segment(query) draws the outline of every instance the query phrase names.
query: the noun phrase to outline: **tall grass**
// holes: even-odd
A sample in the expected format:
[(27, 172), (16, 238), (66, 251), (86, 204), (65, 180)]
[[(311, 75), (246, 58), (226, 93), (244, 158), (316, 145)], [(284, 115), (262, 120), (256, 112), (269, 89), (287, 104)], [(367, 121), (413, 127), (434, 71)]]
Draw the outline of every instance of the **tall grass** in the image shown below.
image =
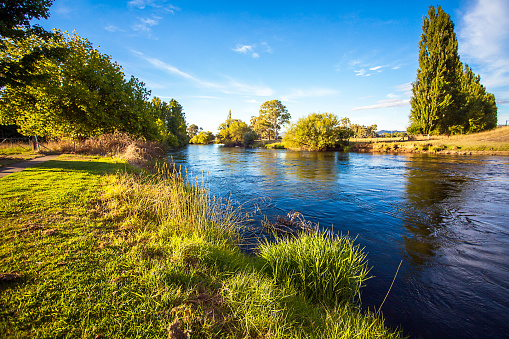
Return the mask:
[[(102, 175), (108, 167), (109, 174), (125, 166), (112, 160), (86, 159), (68, 157), (1, 179), (0, 195), (9, 198), (2, 200), (0, 218), (0, 271), (19, 274), (19, 280), (0, 285), (0, 334), (8, 337), (203, 338), (396, 338), (401, 334), (386, 327), (377, 315), (361, 311), (356, 296), (367, 272), (364, 255), (351, 239), (318, 233), (303, 234), (300, 238), (282, 239), (272, 244), (263, 244), (260, 256), (244, 255), (237, 246), (245, 215), (234, 203), (212, 198), (197, 180), (183, 178), (180, 173), (168, 170), (155, 174), (143, 174), (139, 171)], [(269, 264), (279, 259), (284, 259), (275, 270)], [(17, 203), (21, 198), (24, 207), (18, 211)], [(335, 302), (326, 302), (330, 295)]]
[(366, 256), (360, 249), (358, 245), (354, 245), (352, 240), (346, 236), (336, 236), (328, 232), (316, 231), (302, 233), (299, 237), (280, 238), (275, 244), (264, 243), (260, 247), (260, 256), (266, 261), (267, 269), (278, 282), (286, 286), (291, 286), (303, 292), (305, 296), (316, 302), (328, 304), (333, 306), (345, 301), (356, 302), (360, 299), (360, 289), (367, 278), (369, 271), (367, 267)]

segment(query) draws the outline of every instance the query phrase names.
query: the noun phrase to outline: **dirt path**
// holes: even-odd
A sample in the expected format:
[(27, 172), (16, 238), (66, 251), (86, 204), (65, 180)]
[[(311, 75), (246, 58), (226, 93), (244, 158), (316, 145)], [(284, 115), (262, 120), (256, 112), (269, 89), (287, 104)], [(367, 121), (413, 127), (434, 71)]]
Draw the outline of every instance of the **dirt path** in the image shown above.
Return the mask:
[(0, 178), (4, 177), (13, 173), (21, 171), (27, 168), (36, 166), (46, 161), (51, 160), (52, 160), (58, 157), (60, 155), (48, 155), (50, 156), (46, 156), (32, 159), (0, 167)]

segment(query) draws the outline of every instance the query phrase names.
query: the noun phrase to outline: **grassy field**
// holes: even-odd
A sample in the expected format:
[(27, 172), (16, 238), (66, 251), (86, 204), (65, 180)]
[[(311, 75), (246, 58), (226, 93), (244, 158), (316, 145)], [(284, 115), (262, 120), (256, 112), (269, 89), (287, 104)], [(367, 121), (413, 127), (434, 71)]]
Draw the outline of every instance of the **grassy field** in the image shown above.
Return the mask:
[(10, 143), (4, 143), (0, 144), (0, 167), (29, 159), (32, 159), (40, 155), (37, 152), (33, 151), (28, 143), (24, 143), (20, 142), (18, 143), (14, 143), (8, 142)]
[(509, 154), (509, 126), (504, 126), (494, 130), (473, 134), (449, 136), (422, 136), (412, 137), (409, 141), (407, 137), (403, 142), (400, 138), (376, 138), (354, 139), (350, 140), (353, 150), (381, 152), (426, 152), (472, 154), (478, 153), (497, 154)]
[[(214, 199), (201, 192), (199, 187), (189, 187), (180, 176), (165, 174), (142, 174), (121, 160), (103, 157), (62, 157), (0, 179), (0, 333), (7, 338), (320, 338), (399, 338), (400, 334), (386, 328), (380, 315), (361, 311), (358, 297), (368, 272), (365, 256), (349, 238), (338, 238), (315, 232), (299, 238), (283, 239), (273, 244), (263, 244), (258, 255), (246, 256), (236, 246), (241, 240), (238, 231), (243, 225), (244, 215), (232, 203)], [(347, 265), (337, 265), (337, 256), (349, 258)]]

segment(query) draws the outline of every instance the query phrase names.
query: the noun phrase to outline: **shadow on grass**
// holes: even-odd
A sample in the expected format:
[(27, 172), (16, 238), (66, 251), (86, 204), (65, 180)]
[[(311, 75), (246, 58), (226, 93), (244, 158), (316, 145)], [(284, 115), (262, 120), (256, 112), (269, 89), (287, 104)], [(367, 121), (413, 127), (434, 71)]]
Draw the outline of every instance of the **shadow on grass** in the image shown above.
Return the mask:
[(70, 171), (77, 172), (85, 172), (96, 175), (111, 174), (120, 171), (133, 171), (133, 168), (125, 163), (116, 162), (93, 159), (85, 159), (81, 160), (50, 160), (38, 165), (38, 166), (28, 169), (33, 170), (48, 169), (52, 171), (59, 171), (66, 172)]

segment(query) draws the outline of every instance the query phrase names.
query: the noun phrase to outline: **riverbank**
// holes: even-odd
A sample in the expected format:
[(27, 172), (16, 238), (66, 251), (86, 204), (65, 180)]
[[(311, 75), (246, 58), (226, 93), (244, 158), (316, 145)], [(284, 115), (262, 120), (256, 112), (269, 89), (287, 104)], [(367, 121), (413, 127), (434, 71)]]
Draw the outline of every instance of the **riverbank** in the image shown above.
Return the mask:
[(402, 153), (419, 153), (442, 154), (465, 155), (509, 155), (509, 126), (504, 126), (491, 131), (484, 132), (467, 135), (445, 136), (430, 136), (429, 138), (425, 136), (414, 137), (406, 140), (394, 139), (371, 138), (361, 139), (352, 139), (350, 142), (352, 151), (363, 152), (379, 152)]
[[(0, 179), (0, 222), (2, 229), (0, 247), (0, 331), (7, 337), (95, 337), (120, 338), (131, 337), (178, 338), (201, 337), (207, 338), (296, 337), (335, 338), (371, 337), (398, 338), (399, 334), (386, 328), (379, 315), (361, 311), (357, 295), (362, 284), (359, 272), (366, 269), (362, 254), (347, 238), (326, 241), (320, 234), (311, 235), (307, 242), (269, 245), (256, 256), (245, 256), (236, 245), (241, 241), (238, 230), (243, 224), (243, 215), (232, 203), (216, 200), (199, 193), (200, 187), (190, 188), (181, 177), (168, 174), (152, 174), (131, 166), (124, 160), (116, 157), (64, 156)], [(298, 250), (303, 255), (314, 246), (321, 246), (337, 257), (337, 249), (358, 259), (350, 267), (344, 283), (332, 284), (333, 278), (313, 278), (311, 264), (317, 256), (306, 254), (298, 264), (293, 255), (282, 261), (285, 251)], [(319, 267), (319, 272), (335, 272), (346, 267)], [(294, 280), (300, 276), (311, 276), (312, 281)], [(291, 272), (283, 277), (276, 274), (275, 270)], [(299, 288), (303, 284), (315, 287)]]
[[(436, 154), (463, 155), (509, 155), (509, 126), (504, 126), (491, 131), (467, 135), (447, 136), (419, 136), (400, 138), (352, 138), (344, 149), (335, 149), (340, 150), (369, 153), (413, 153)], [(297, 149), (290, 147), (286, 147), (285, 143), (281, 141), (272, 141), (270, 142), (259, 142), (258, 147), (264, 147), (270, 149), (287, 149), (300, 151), (304, 149)]]

